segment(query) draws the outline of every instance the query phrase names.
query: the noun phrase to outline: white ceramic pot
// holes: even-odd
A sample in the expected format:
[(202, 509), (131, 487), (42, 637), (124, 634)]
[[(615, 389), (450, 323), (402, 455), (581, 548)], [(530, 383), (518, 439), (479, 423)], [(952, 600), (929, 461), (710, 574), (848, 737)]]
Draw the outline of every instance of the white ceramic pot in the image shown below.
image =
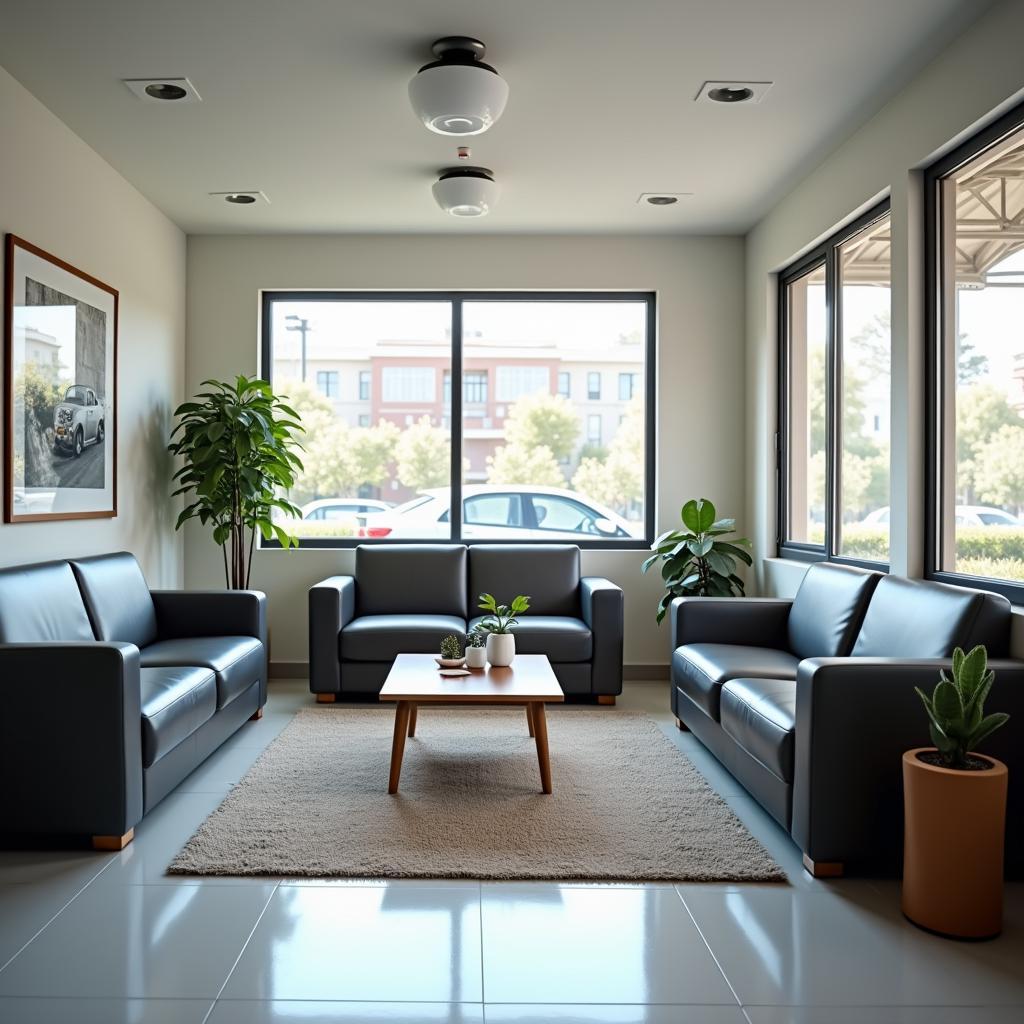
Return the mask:
[(487, 640), (486, 653), (488, 661), (495, 667), (506, 667), (511, 665), (515, 655), (515, 638), (513, 633), (489, 633)]
[(487, 650), (483, 647), (466, 647), (466, 667), (472, 669), (480, 669), (486, 667), (487, 657)]

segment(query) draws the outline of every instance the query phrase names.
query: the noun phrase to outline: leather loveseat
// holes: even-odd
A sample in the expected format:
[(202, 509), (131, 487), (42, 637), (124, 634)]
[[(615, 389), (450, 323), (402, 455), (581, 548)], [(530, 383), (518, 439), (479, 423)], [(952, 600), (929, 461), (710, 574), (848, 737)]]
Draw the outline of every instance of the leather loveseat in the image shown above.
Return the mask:
[(901, 754), (908, 748), (930, 744), (926, 715), (913, 687), (931, 691), (956, 646), (986, 645), (996, 677), (987, 708), (1011, 713), (1011, 723), (987, 739), (982, 750), (1010, 764), (1007, 865), (1014, 873), (1024, 870), (1024, 699), (1024, 662), (1007, 659), (1012, 610), (1004, 597), (991, 593), (821, 563), (809, 569), (794, 599), (678, 598), (672, 604), (671, 703), (679, 725), (690, 730), (794, 838), (808, 870), (821, 877), (849, 870), (892, 870), (898, 866), (902, 836)]
[(98, 849), (122, 848), (141, 818), (249, 718), (259, 717), (266, 702), (267, 661), (265, 595), (248, 591), (150, 591), (135, 558), (126, 552), (87, 558), (27, 565), (0, 571), (0, 820), (0, 830), (11, 833), (89, 835)]
[(310, 688), (320, 702), (378, 694), (398, 653), (437, 653), (442, 636), (451, 632), (463, 636), (484, 618), (477, 609), (479, 594), (490, 593), (506, 604), (517, 594), (529, 595), (531, 607), (514, 628), (517, 653), (546, 654), (565, 693), (594, 696), (601, 703), (612, 703), (622, 689), (623, 595), (621, 589), (606, 579), (580, 576), (580, 551), (575, 545), (471, 545), (391, 544), (357, 546), (354, 576), (334, 576), (311, 587), (309, 594)]

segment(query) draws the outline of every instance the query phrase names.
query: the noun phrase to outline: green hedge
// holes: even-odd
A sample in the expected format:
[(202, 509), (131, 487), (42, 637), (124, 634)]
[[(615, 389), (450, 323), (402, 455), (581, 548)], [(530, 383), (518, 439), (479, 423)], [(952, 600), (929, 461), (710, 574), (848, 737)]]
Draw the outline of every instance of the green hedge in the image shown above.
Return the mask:
[(316, 521), (294, 520), (285, 519), (281, 523), (284, 529), (296, 536), (306, 538), (338, 538), (353, 537), (357, 535), (357, 526), (341, 521)]
[(956, 572), (975, 576), (1003, 580), (1024, 582), (1024, 559), (994, 559), (974, 558), (958, 559), (956, 565)]
[(1024, 559), (1024, 528), (998, 527), (982, 528), (959, 528), (956, 533), (957, 559)]

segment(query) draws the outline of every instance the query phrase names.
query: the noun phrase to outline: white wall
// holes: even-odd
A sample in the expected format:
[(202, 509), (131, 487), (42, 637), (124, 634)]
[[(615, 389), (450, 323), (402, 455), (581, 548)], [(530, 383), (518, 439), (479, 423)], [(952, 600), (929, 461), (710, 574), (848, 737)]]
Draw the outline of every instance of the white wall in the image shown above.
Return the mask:
[[(743, 501), (743, 242), (735, 238), (679, 238), (468, 236), (190, 236), (188, 246), (187, 390), (193, 390), (205, 378), (257, 371), (259, 290), (296, 288), (381, 289), (632, 289), (657, 291), (659, 308), (658, 525), (666, 527), (677, 521), (682, 502), (691, 496), (710, 496), (724, 512), (740, 515)], [(260, 551), (255, 560), (253, 585), (269, 592), (272, 657), (275, 662), (307, 661), (307, 587), (327, 575), (352, 571), (352, 554), (346, 550)], [(640, 577), (643, 551), (585, 551), (584, 573), (609, 576), (626, 592), (626, 664), (663, 666), (668, 660), (668, 630), (654, 625), (654, 612), (660, 592), (658, 576)], [(186, 586), (221, 585), (221, 557), (200, 527), (186, 530)]]
[(173, 530), (173, 511), (168, 499), (169, 461), (165, 448), (171, 411), (184, 389), (185, 235), (8, 74), (0, 68), (0, 232), (12, 232), (120, 290), (119, 351), (118, 517), (107, 519), (0, 525), (0, 565), (125, 549), (136, 553), (152, 586), (179, 586), (182, 579), (183, 543)]
[[(814, 169), (751, 231), (746, 240), (746, 276), (747, 520), (754, 524), (755, 549), (764, 559), (775, 552), (776, 510), (774, 451), (777, 391), (776, 273), (846, 221), (888, 193), (891, 197), (893, 233), (892, 331), (893, 361), (891, 501), (892, 513), (892, 570), (916, 576), (923, 572), (924, 448), (924, 295), (922, 169), (1024, 96), (1024, 66), (1020, 43), (1024, 36), (1024, 1), (1008, 0), (985, 14), (880, 111)], [(803, 573), (798, 570), (762, 565), (758, 578), (764, 591), (790, 593)], [(1024, 629), (1018, 629), (1021, 650), (1024, 654)]]

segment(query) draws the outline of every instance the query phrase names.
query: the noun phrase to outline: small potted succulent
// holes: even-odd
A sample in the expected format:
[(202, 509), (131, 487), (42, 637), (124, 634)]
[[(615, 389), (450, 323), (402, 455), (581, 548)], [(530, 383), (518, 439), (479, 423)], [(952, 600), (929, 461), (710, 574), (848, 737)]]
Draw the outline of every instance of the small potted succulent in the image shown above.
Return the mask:
[(515, 655), (515, 638), (511, 627), (519, 622), (516, 616), (530, 609), (528, 596), (519, 595), (514, 598), (510, 605), (498, 605), (493, 595), (485, 593), (480, 595), (478, 607), (490, 616), (483, 620), (477, 628), (487, 633), (486, 650), (487, 661), (496, 667), (506, 667), (511, 665)]
[(974, 752), (977, 745), (1009, 719), (1005, 713), (984, 714), (984, 703), (995, 677), (988, 668), (986, 648), (978, 645), (968, 654), (958, 647), (954, 652), (951, 677), (943, 670), (931, 696), (916, 688), (927, 713), (933, 747), (912, 749), (903, 754), (905, 822), (902, 910), (912, 922), (934, 932), (951, 937), (975, 939), (996, 937), (1002, 926), (1003, 864), (1008, 769), (1001, 761)]
[(475, 629), (468, 634), (465, 655), (467, 668), (474, 669), (483, 669), (486, 665), (486, 654), (487, 632)]
[(462, 640), (457, 634), (448, 634), (440, 640), (440, 656), (437, 660), (441, 668), (460, 668), (464, 662)]

